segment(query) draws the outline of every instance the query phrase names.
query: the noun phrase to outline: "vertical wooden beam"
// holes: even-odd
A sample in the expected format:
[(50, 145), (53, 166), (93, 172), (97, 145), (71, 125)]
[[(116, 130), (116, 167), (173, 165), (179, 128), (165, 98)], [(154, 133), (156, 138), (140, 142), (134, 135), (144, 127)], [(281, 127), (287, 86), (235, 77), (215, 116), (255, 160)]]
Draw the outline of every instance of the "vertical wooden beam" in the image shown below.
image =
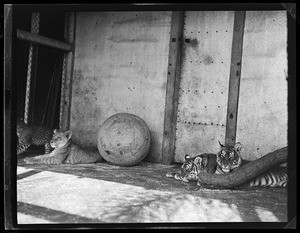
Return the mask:
[(245, 11), (236, 11), (234, 18), (234, 25), (232, 45), (231, 60), (230, 72), (229, 85), (228, 97), (227, 114), (226, 128), (225, 141), (225, 145), (230, 146), (235, 145), (236, 136), (237, 122), (238, 108), (239, 94), (241, 71), (242, 58), (243, 40), (245, 20)]
[(75, 32), (76, 27), (75, 23), (76, 17), (75, 13), (71, 12), (72, 13), (66, 13), (65, 20), (65, 42), (66, 42), (72, 45), (72, 51), (65, 53), (64, 58), (63, 64), (62, 79), (61, 91), (60, 112), (60, 119), (59, 128), (62, 130), (68, 130), (70, 127), (70, 112), (71, 108), (72, 86), (73, 71), (74, 61), (74, 54)]
[[(27, 123), (32, 124), (36, 123), (35, 118), (34, 120), (35, 114), (34, 108), (35, 104), (36, 80), (37, 79), (36, 74), (37, 69), (38, 51), (38, 47), (36, 44), (30, 43), (29, 50), (28, 60), (27, 81), (26, 86), (25, 103), (24, 122)], [(33, 12), (31, 18), (31, 33), (35, 34), (39, 34), (39, 31), (40, 13), (36, 12)]]
[(182, 47), (183, 39), (184, 11), (177, 12), (173, 11), (172, 14), (171, 24), (170, 39), (169, 51), (168, 66), (168, 71), (166, 93), (165, 105), (164, 126), (163, 136), (162, 155), (162, 164), (170, 164), (174, 161), (175, 148), (176, 128), (177, 118), (178, 100), (180, 79), (181, 63)]
[(13, 6), (10, 4), (6, 4), (4, 7), (4, 74), (5, 96), (5, 103), (4, 126), (5, 130), (4, 145), (4, 226), (6, 230), (12, 230), (13, 228), (12, 223), (13, 225), (13, 190), (15, 186), (14, 179), (12, 179), (14, 170), (13, 168), (13, 162), (17, 162), (13, 157), (16, 156), (16, 151), (14, 154), (12, 148), (13, 144), (14, 134), (16, 134), (11, 131), (16, 129), (12, 126), (12, 122), (11, 120), (13, 115), (12, 110), (12, 38), (13, 40), (12, 31), (12, 24)]

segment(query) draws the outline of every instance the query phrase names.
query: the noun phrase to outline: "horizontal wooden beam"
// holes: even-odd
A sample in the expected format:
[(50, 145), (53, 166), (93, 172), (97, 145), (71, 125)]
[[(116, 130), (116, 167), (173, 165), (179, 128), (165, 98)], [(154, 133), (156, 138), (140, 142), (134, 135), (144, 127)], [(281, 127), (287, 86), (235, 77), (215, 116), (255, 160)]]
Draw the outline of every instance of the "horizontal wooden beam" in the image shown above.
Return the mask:
[(70, 52), (71, 51), (73, 50), (72, 45), (64, 42), (59, 41), (42, 36), (33, 34), (29, 32), (24, 31), (19, 29), (17, 29), (17, 38), (20, 39), (47, 46), (58, 49)]

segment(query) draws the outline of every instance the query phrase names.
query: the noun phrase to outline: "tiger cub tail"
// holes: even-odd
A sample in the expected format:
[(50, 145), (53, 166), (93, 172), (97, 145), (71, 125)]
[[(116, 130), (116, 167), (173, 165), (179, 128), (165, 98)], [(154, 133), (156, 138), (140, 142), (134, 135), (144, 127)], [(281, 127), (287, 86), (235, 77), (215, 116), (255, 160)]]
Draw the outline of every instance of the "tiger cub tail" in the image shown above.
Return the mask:
[(263, 173), (255, 178), (249, 182), (249, 185), (252, 187), (287, 187), (288, 183), (288, 176), (287, 171), (280, 167), (276, 167), (272, 169)]

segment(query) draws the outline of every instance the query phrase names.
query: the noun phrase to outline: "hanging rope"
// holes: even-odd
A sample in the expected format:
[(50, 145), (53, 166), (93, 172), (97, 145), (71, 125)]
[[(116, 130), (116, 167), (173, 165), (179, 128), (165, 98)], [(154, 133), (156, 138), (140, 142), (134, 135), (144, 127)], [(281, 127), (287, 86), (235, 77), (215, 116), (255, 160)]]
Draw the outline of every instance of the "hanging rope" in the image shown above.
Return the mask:
[(46, 108), (45, 106), (42, 120), (42, 125), (45, 125), (46, 124), (45, 119), (47, 113), (49, 114), (48, 110), (50, 101), (52, 99), (54, 86), (54, 81), (55, 77), (57, 70), (56, 72), (57, 66), (57, 60), (56, 58), (54, 68), (52, 74), (50, 86), (47, 97), (46, 102)]

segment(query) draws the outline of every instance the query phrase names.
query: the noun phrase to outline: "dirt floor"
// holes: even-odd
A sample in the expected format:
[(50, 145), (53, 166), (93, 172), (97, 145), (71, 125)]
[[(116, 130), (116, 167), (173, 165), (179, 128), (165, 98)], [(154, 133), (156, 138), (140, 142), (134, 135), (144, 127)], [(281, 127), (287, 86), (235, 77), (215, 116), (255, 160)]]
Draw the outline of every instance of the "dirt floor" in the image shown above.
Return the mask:
[(179, 164), (170, 166), (143, 162), (133, 167), (122, 167), (101, 163), (85, 165), (25, 165), (23, 160), (26, 154), (18, 158), (17, 177), (17, 216), (18, 224), (63, 223), (127, 223), (192, 222), (287, 222), (287, 188), (251, 188), (236, 190), (212, 190), (199, 188), (195, 182), (186, 183), (165, 177), (166, 172), (179, 171)]

